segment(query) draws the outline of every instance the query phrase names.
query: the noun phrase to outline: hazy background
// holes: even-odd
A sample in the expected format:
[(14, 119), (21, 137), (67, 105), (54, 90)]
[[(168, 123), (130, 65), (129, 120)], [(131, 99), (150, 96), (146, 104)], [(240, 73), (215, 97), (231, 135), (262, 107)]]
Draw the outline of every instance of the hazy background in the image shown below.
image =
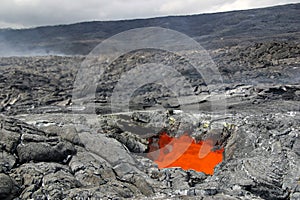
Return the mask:
[(181, 15), (207, 13), (255, 8), (286, 4), (291, 3), (299, 3), (300, 0), (261, 0), (257, 1), (251, 0), (0, 0), (0, 28), (24, 28), (49, 25), (74, 23), (77, 22), (98, 20), (102, 21), (107, 20), (117, 20), (124, 19), (145, 18), (172, 15)]

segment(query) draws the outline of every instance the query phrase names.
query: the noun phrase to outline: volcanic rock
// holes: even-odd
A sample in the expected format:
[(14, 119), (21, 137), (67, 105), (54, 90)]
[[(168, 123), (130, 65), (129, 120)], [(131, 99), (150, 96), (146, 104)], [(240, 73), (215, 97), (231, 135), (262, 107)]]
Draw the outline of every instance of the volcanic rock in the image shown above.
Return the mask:
[(59, 143), (54, 146), (52, 146), (46, 143), (36, 142), (29, 142), (31, 143), (20, 145), (18, 146), (17, 151), (17, 152), (20, 162), (39, 161), (44, 161), (63, 162), (69, 156), (73, 155), (75, 152), (75, 150), (72, 144), (70, 143), (65, 142)]
[[(222, 86), (215, 86), (215, 94), (201, 93), (197, 94), (205, 101), (186, 101), (188, 110), (182, 111), (168, 108), (164, 110), (147, 110), (116, 114), (97, 115), (83, 114), (70, 114), (69, 104), (59, 104), (60, 98), (46, 104), (40, 102), (44, 100), (35, 96), (29, 96), (27, 89), (19, 90), (21, 95), (26, 95), (15, 102), (12, 97), (15, 91), (8, 88), (13, 88), (15, 82), (6, 82), (12, 86), (2, 88), (11, 104), (4, 104), (1, 120), (0, 139), (1, 149), (0, 156), (1, 172), (8, 174), (17, 186), (6, 190), (14, 190), (13, 197), (26, 198), (45, 198), (49, 196), (57, 198), (120, 198), (140, 198), (149, 197), (166, 198), (171, 197), (194, 198), (207, 198), (276, 199), (297, 198), (298, 193), (299, 161), (299, 85), (295, 83), (259, 84), (226, 83)], [(162, 131), (167, 131), (175, 138), (187, 132), (197, 140), (214, 139), (217, 148), (224, 148), (223, 162), (215, 167), (213, 176), (190, 170), (185, 171), (179, 168), (159, 169), (155, 163), (147, 158), (148, 138), (157, 136)], [(226, 92), (226, 102), (229, 113), (223, 116), (206, 113), (205, 110), (216, 97), (223, 98), (218, 93)], [(71, 91), (71, 78), (61, 79), (64, 83), (59, 85), (60, 96), (69, 95)], [(41, 63), (56, 62), (68, 63), (64, 57), (39, 58)], [(175, 97), (162, 98), (153, 90), (150, 95), (158, 99), (158, 107), (162, 101), (174, 102)], [(32, 88), (41, 96), (45, 91), (58, 90), (46, 85), (39, 88)], [(11, 58), (11, 62), (34, 62), (36, 58)], [(96, 102), (96, 106), (109, 111), (109, 103)], [(32, 67), (31, 73), (38, 73), (41, 68)], [(192, 112), (196, 108), (203, 108), (202, 113)], [(74, 73), (77, 71), (71, 67), (64, 70)], [(48, 79), (54, 78), (56, 74), (49, 73)], [(34, 108), (23, 108), (34, 103)], [(144, 91), (140, 94), (147, 96), (148, 92)], [(79, 57), (72, 58), (77, 62)], [(55, 93), (49, 93), (55, 98)], [(10, 78), (10, 74), (5, 74)]]
[(3, 199), (10, 199), (14, 196), (12, 195), (13, 193), (14, 187), (15, 187), (13, 182), (11, 178), (8, 176), (4, 174), (0, 174), (0, 181), (1, 179), (0, 186), (0, 198)]
[[(202, 77), (184, 57), (160, 50), (147, 49), (130, 52), (115, 59), (98, 80), (94, 95), (85, 96), (90, 85), (84, 83), (78, 87), (74, 87), (74, 81), (79, 78), (84, 78), (78, 72), (86, 56), (50, 56), (0, 57), (0, 199), (174, 199), (300, 199), (299, 177), (300, 149), (299, 129), (300, 113), (300, 72), (298, 24), (299, 4), (279, 8), (266, 9), (261, 14), (259, 10), (221, 14), (225, 19), (213, 18), (213, 24), (203, 16), (193, 20), (188, 17), (186, 21), (191, 25), (187, 30), (191, 30), (197, 41), (204, 41), (204, 45), (217, 67), (223, 79), (223, 84), (207, 84)], [(212, 175), (192, 170), (182, 170), (180, 166), (171, 168), (159, 168), (154, 159), (149, 156), (149, 145), (151, 140), (158, 141), (160, 133), (167, 133), (169, 137), (178, 137), (186, 135), (198, 142), (209, 140), (213, 141), (213, 146), (209, 151), (223, 149), (222, 162), (215, 166)], [(120, 95), (130, 95), (128, 105), (117, 104), (112, 106), (112, 94), (121, 77), (134, 68), (145, 63), (158, 63), (171, 66), (183, 76), (191, 87), (191, 91), (184, 85), (178, 89), (179, 97), (163, 85), (153, 83), (140, 86), (132, 94), (127, 90), (120, 91)], [(79, 40), (74, 43), (79, 44), (71, 53), (81, 49), (83, 42)], [(208, 34), (210, 30), (217, 30), (210, 36), (199, 36), (199, 32)], [(180, 31), (183, 27), (174, 20), (175, 26)], [(72, 96), (78, 89), (80, 94), (78, 99)], [(86, 51), (93, 45), (89, 43), (82, 51)], [(95, 30), (81, 28), (85, 24), (78, 24), (80, 30)], [(137, 78), (152, 77), (149, 73)], [(112, 22), (117, 28), (121, 22)], [(6, 32), (17, 34), (18, 31), (7, 31)], [(287, 17), (290, 12), (295, 17)], [(96, 38), (88, 41), (101, 41)], [(115, 31), (108, 31), (107, 36)], [(267, 17), (269, 23), (263, 22)], [(96, 71), (90, 70), (92, 76)], [(167, 25), (167, 19), (162, 24)], [(199, 20), (204, 23), (199, 26)]]

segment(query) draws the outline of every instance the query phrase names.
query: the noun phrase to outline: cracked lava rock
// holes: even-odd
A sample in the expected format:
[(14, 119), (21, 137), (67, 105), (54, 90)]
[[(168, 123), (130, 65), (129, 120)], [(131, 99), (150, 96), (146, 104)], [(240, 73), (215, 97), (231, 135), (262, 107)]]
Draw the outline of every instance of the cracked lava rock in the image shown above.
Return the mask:
[[(201, 76), (195, 76), (188, 62), (180, 57), (163, 52), (156, 54), (150, 50), (131, 52), (115, 60), (100, 80), (93, 99), (83, 99), (83, 105), (78, 105), (71, 99), (76, 76), (85, 56), (48, 56), (0, 57), (0, 200), (37, 199), (81, 199), (190, 199), (259, 200), (263, 199), (278, 200), (300, 200), (300, 70), (299, 17), (299, 3), (291, 6), (239, 12), (224, 13), (224, 18), (213, 17), (215, 25), (205, 18), (211, 15), (191, 17), (186, 18), (197, 40), (204, 41), (209, 53), (220, 71), (224, 84), (207, 86)], [(183, 74), (197, 96), (197, 102), (183, 94), (181, 104), (171, 91), (157, 84), (144, 85), (132, 97), (129, 103), (129, 112), (112, 114), (110, 96), (122, 73), (147, 62), (160, 63), (174, 67), (179, 73)], [(79, 35), (70, 38), (60, 47), (78, 50), (85, 47), (85, 41), (96, 41), (95, 34), (91, 33), (91, 39), (81, 41)], [(226, 98), (226, 114), (210, 113), (211, 103), (221, 98), (223, 93)], [(202, 26), (203, 37), (198, 37), (199, 21), (209, 21)], [(39, 40), (39, 46), (47, 45), (52, 48), (52, 42), (46, 38), (44, 42)], [(58, 35), (55, 44), (59, 45), (64, 40)], [(91, 113), (88, 106), (95, 103), (95, 112)], [(121, 23), (117, 22), (111, 30), (118, 30)], [(182, 107), (198, 112), (184, 112)], [(97, 30), (103, 40), (105, 32)], [(207, 31), (217, 30), (208, 37)], [(223, 30), (217, 29), (223, 24), (227, 28)], [(170, 24), (155, 19), (160, 24)], [(131, 22), (142, 24), (139, 19)], [(184, 86), (180, 93), (185, 94)], [(80, 28), (86, 32), (91, 29)], [(17, 34), (18, 31), (6, 30)], [(90, 88), (87, 84), (81, 88)], [(190, 134), (184, 136), (185, 130)], [(31, 32), (25, 29), (26, 35)], [(74, 33), (76, 29), (67, 31)]]
[[(206, 113), (214, 96), (207, 94), (205, 87), (194, 82), (195, 90), (200, 88), (199, 97), (205, 100), (198, 102), (188, 102), (187, 106), (194, 106), (204, 111), (195, 114), (182, 112), (167, 107), (168, 112), (147, 110), (111, 115), (102, 114), (94, 115), (82, 113), (71, 113), (70, 105), (73, 81), (82, 57), (53, 57), (13, 57), (0, 59), (3, 64), (0, 69), (1, 108), (0, 125), (0, 199), (122, 199), (131, 198), (140, 199), (159, 199), (174, 198), (201, 199), (205, 198), (218, 199), (299, 199), (300, 194), (299, 185), (300, 142), (299, 135), (299, 115), (300, 85), (296, 83), (287, 84), (283, 81), (292, 80), (299, 70), (299, 62), (293, 62), (288, 65), (292, 70), (290, 78), (282, 77), (283, 82), (275, 84), (264, 83), (256, 84), (243, 83), (239, 77), (257, 73), (260, 69), (235, 76), (240, 82), (226, 83), (222, 86), (215, 86), (215, 94), (226, 92), (227, 112), (225, 118)], [(200, 156), (208, 153), (212, 155), (219, 154), (219, 161), (214, 163), (208, 171), (182, 165), (180, 160), (172, 164), (166, 160), (174, 157), (169, 153), (184, 143), (176, 143), (186, 130), (192, 130), (190, 136), (195, 139), (195, 143), (188, 139), (198, 151), (202, 142)], [(152, 90), (153, 85), (131, 100), (132, 108), (147, 107), (153, 103), (162, 104), (169, 101), (173, 104), (174, 97), (166, 91), (167, 98), (162, 98)], [(159, 154), (151, 154), (152, 160), (147, 157), (149, 142), (148, 138), (159, 139), (157, 134), (166, 131), (169, 135), (164, 136), (168, 144), (162, 143), (166, 151)], [(99, 112), (107, 113), (110, 104), (102, 100), (104, 91), (98, 90), (96, 107)], [(282, 64), (269, 68), (263, 68), (262, 74), (268, 75), (273, 73), (274, 68), (280, 68)], [(148, 97), (157, 100), (149, 102), (139, 100)], [(20, 87), (28, 83), (32, 85), (29, 87)], [(205, 141), (213, 140), (212, 145)], [(110, 91), (110, 84), (105, 91)], [(224, 72), (223, 77), (230, 76)], [(145, 56), (153, 56), (146, 52)], [(258, 82), (262, 76), (257, 76)]]

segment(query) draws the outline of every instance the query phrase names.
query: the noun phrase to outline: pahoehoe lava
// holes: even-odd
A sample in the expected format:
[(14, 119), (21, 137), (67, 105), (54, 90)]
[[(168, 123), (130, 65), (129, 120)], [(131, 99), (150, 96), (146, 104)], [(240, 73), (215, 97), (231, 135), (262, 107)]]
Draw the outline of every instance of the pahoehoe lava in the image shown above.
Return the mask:
[[(5, 36), (6, 40), (0, 40), (0, 46), (8, 42), (12, 46), (20, 39), (15, 52), (42, 47), (50, 52), (70, 54), (66, 56), (49, 55), (15, 57), (0, 57), (0, 199), (177, 199), (300, 199), (300, 138), (300, 33), (300, 3), (270, 8), (216, 14), (162, 18), (116, 22), (94, 22), (63, 26), (59, 28), (55, 26), (24, 30), (0, 30), (0, 36)], [(147, 25), (167, 27), (183, 32), (200, 42), (206, 48), (219, 69), (224, 83), (220, 85), (216, 84), (209, 88), (200, 76), (194, 76), (187, 61), (173, 54), (143, 50), (131, 52), (115, 60), (99, 81), (95, 98), (83, 103), (95, 103), (95, 115), (91, 115), (80, 107), (76, 113), (72, 108), (72, 98), (73, 86), (80, 64), (85, 58), (85, 54), (101, 41), (117, 32)], [(183, 105), (178, 102), (172, 91), (159, 85), (153, 84), (145, 85), (132, 96), (130, 103), (131, 112), (111, 114), (110, 96), (122, 73), (129, 70), (133, 67), (153, 60), (174, 66), (190, 83), (199, 101), (189, 101), (189, 97), (184, 97)], [(182, 138), (186, 132), (195, 142), (212, 141), (210, 152), (222, 152), (222, 162), (218, 162), (211, 173), (205, 173), (195, 170), (176, 167), (161, 167), (149, 158), (149, 142), (159, 139), (161, 133), (168, 133), (169, 138)], [(226, 108), (226, 116), (220, 116), (216, 113), (210, 114), (210, 104), (221, 94), (225, 94)], [(51, 30), (47, 37), (35, 37), (38, 30)], [(77, 37), (66, 37), (66, 30), (78, 31)], [(189, 113), (180, 110), (182, 106), (199, 111)], [(96, 27), (100, 24), (103, 31), (92, 29), (83, 27)], [(66, 38), (59, 43), (52, 38)], [(180, 22), (185, 21), (186, 27), (180, 27)], [(0, 54), (5, 56), (5, 49), (1, 49)], [(81, 33), (84, 29), (92, 32)], [(85, 46), (83, 40), (89, 41)]]

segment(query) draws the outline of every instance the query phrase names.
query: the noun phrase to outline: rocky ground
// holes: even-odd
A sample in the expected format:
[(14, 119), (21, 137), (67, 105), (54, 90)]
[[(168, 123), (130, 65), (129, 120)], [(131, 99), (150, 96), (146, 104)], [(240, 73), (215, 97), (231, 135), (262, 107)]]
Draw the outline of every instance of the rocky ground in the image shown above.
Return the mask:
[[(213, 50), (209, 52), (221, 73), (224, 83), (208, 87), (200, 76), (193, 76), (187, 62), (176, 56), (148, 51), (140, 52), (132, 52), (116, 60), (99, 81), (95, 97), (84, 103), (95, 102), (95, 112), (74, 109), (74, 103), (72, 98), (73, 86), (80, 64), (84, 60), (84, 56), (10, 57), (0, 59), (0, 148), (0, 199), (183, 199), (291, 199), (295, 200), (300, 198), (300, 141), (299, 137), (300, 129), (300, 47), (298, 42), (268, 42), (256, 43), (246, 46), (237, 46)], [(147, 158), (148, 138), (155, 136), (163, 130), (169, 132), (172, 136), (177, 136), (188, 130), (195, 139), (215, 138), (215, 144), (225, 149), (223, 162), (216, 167), (213, 176), (191, 170), (185, 171), (179, 168), (159, 169), (155, 163)], [(114, 87), (120, 77), (120, 73), (125, 72), (140, 63), (147, 63), (152, 59), (171, 64), (187, 78), (197, 96), (196, 101), (189, 101), (189, 95), (183, 95), (184, 103), (180, 104), (172, 92), (158, 85), (145, 85), (131, 97), (130, 112), (112, 114), (110, 97)], [(211, 112), (211, 103), (216, 102), (225, 103), (219, 112)]]

